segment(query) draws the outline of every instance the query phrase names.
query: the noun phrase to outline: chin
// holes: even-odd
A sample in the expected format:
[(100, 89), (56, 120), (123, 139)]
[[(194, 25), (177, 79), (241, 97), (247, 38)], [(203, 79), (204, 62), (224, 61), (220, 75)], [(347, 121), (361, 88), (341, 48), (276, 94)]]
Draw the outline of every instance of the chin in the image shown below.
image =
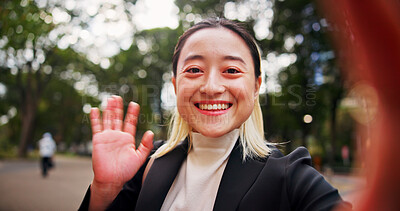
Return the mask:
[[(213, 130), (194, 130), (196, 131), (207, 137), (216, 138), (220, 137), (228, 133), (233, 130), (225, 129), (220, 130), (216, 129), (211, 129)], [(210, 127), (208, 128), (213, 128), (211, 127)]]

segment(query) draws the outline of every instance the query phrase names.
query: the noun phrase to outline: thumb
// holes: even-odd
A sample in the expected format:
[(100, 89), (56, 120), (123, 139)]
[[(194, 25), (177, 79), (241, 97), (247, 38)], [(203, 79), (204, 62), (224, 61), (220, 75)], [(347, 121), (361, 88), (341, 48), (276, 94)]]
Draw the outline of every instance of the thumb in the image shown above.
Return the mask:
[(142, 138), (141, 142), (137, 150), (137, 152), (138, 156), (142, 163), (148, 156), (149, 156), (150, 152), (153, 148), (153, 143), (154, 133), (151, 131), (146, 131)]

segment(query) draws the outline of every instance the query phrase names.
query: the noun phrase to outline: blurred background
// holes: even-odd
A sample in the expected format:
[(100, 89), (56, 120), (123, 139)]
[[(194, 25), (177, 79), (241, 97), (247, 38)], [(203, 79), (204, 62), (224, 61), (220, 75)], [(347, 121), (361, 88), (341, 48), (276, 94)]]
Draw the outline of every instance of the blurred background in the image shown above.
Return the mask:
[[(286, 154), (301, 145), (307, 147), (313, 157), (313, 163), (316, 169), (324, 173), (343, 193), (354, 191), (354, 185), (361, 181), (348, 174), (352, 172), (359, 172), (365, 165), (361, 162), (356, 162), (368, 146), (368, 136), (357, 134), (355, 129), (360, 127), (368, 131), (369, 122), (374, 118), (374, 96), (368, 95), (368, 90), (344, 80), (341, 64), (336, 61), (346, 55), (333, 47), (329, 34), (336, 29), (318, 9), (314, 1), (308, 0), (245, 0), (237, 1), (215, 0), (124, 0), (11, 0), (0, 2), (0, 175), (0, 188), (7, 189), (5, 177), (12, 172), (22, 172), (11, 166), (20, 165), (23, 170), (38, 158), (38, 141), (46, 131), (52, 133), (57, 145), (56, 168), (49, 179), (55, 179), (59, 173), (59, 181), (69, 173), (80, 184), (72, 207), (77, 207), (91, 179), (90, 157), (91, 151), (91, 131), (89, 121), (89, 112), (92, 107), (104, 108), (106, 98), (114, 94), (123, 96), (125, 109), (130, 100), (141, 104), (137, 136), (139, 141), (143, 132), (150, 129), (155, 133), (155, 139), (166, 139), (170, 114), (176, 104), (171, 79), (173, 49), (179, 36), (189, 27), (207, 17), (221, 17), (242, 22), (255, 37), (262, 51), (263, 84), (261, 88), (260, 99), (264, 117), (265, 137), (269, 142), (284, 143), (280, 147)], [(37, 164), (29, 177), (41, 182)]]

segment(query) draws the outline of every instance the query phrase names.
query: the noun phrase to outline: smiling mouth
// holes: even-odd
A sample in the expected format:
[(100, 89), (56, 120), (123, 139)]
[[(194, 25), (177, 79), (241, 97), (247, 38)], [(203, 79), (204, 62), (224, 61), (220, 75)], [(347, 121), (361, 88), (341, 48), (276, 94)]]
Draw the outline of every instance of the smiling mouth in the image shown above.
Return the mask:
[(219, 111), (228, 109), (233, 105), (230, 103), (221, 103), (215, 104), (199, 103), (195, 103), (194, 105), (201, 110), (208, 111)]

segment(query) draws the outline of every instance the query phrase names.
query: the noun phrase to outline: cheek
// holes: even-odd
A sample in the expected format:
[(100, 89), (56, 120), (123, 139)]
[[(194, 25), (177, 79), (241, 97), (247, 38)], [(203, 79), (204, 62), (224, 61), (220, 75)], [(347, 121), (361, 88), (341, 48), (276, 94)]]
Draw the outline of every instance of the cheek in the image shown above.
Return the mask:
[(244, 88), (238, 88), (233, 91), (233, 93), (237, 102), (237, 108), (235, 111), (235, 115), (237, 119), (240, 122), (237, 122), (237, 126), (240, 126), (247, 119), (248, 119), (252, 112), (253, 112), (255, 100), (254, 102), (254, 89), (251, 88), (243, 85)]
[(244, 83), (237, 83), (237, 85), (235, 86), (230, 86), (229, 89), (232, 95), (234, 96), (237, 101), (242, 101), (251, 102), (251, 104), (253, 104), (254, 98), (254, 87), (252, 86), (250, 86)]
[(195, 83), (186, 81), (187, 80), (179, 80), (177, 83), (177, 87), (176, 91), (177, 101), (178, 106), (181, 104), (188, 103), (190, 100), (191, 96), (193, 96), (197, 89), (197, 87)]

